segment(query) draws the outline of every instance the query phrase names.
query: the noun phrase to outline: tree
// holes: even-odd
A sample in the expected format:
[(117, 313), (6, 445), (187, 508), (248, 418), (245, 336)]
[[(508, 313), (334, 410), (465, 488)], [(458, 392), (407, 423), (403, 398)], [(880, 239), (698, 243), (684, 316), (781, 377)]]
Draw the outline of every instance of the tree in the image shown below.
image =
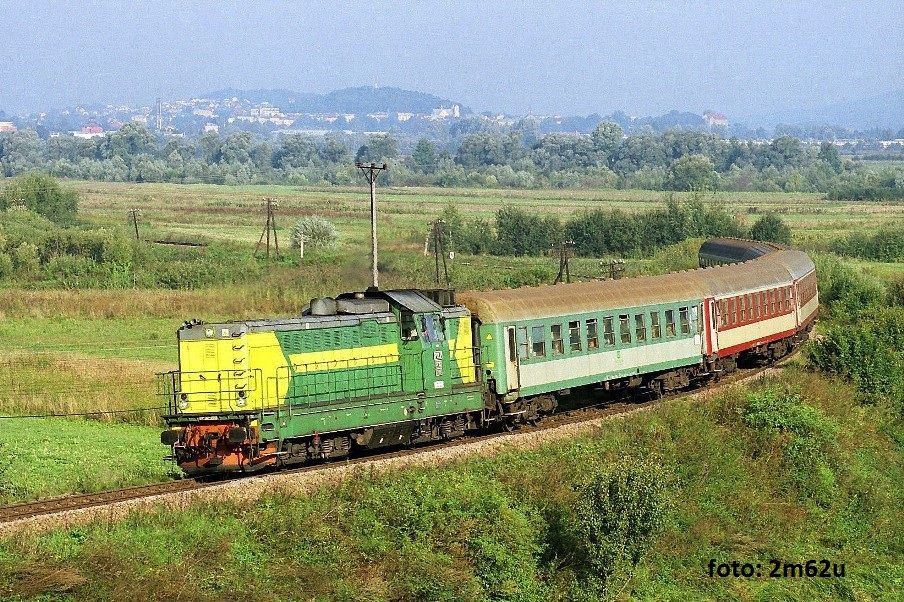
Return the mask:
[(598, 124), (591, 134), (591, 138), (594, 149), (599, 156), (600, 160), (608, 164), (612, 156), (622, 143), (624, 136), (622, 128), (616, 123), (610, 121), (606, 121)]
[(0, 198), (0, 209), (5, 210), (12, 206), (21, 205), (60, 224), (68, 224), (74, 220), (77, 210), (77, 194), (71, 190), (63, 190), (56, 179), (49, 175), (37, 172), (33, 172), (16, 178), (6, 186)]
[(502, 255), (538, 255), (547, 250), (560, 241), (562, 237), (562, 225), (556, 216), (541, 217), (535, 213), (531, 213), (514, 207), (504, 206), (496, 214), (497, 247), (496, 253)]
[(674, 190), (709, 190), (715, 187), (716, 179), (717, 178), (712, 160), (701, 154), (683, 155), (675, 160), (670, 167), (668, 181), (670, 188)]
[(818, 155), (818, 159), (829, 164), (836, 173), (841, 173), (843, 166), (837, 146), (830, 142), (822, 142), (820, 145), (820, 150)]
[(435, 170), (437, 161), (436, 148), (433, 142), (425, 138), (421, 138), (418, 142), (412, 153), (412, 158), (417, 168), (426, 173), (431, 173)]
[(349, 150), (345, 144), (341, 140), (334, 136), (328, 136), (319, 144), (317, 149), (318, 155), (325, 163), (340, 163), (345, 161), (349, 154)]
[(388, 134), (382, 134), (369, 137), (365, 144), (360, 147), (356, 153), (355, 160), (359, 162), (377, 162), (395, 158), (399, 156), (398, 144), (394, 137)]
[(251, 162), (252, 140), (251, 134), (247, 132), (238, 132), (229, 135), (222, 144), (221, 151), (220, 162), (230, 164), (243, 164)]
[(762, 216), (751, 228), (749, 236), (754, 240), (774, 242), (787, 245), (791, 243), (791, 232), (790, 228), (778, 215), (773, 212), (769, 212)]
[(300, 219), (293, 228), (291, 234), (291, 244), (292, 248), (300, 248), (302, 237), (304, 240), (305, 249), (322, 249), (334, 247), (338, 240), (338, 236), (335, 226), (329, 221), (324, 218), (317, 216), (308, 216)]
[(318, 150), (316, 145), (313, 140), (306, 136), (298, 134), (291, 134), (283, 137), (281, 141), (281, 145), (278, 151), (273, 155), (272, 162), (273, 166), (282, 169), (291, 169), (309, 166), (317, 155)]

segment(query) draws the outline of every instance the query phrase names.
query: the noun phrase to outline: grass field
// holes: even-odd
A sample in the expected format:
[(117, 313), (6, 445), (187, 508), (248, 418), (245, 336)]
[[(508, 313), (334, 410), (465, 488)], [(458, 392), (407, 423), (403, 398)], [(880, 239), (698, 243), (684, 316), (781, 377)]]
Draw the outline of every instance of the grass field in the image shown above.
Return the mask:
[[(127, 210), (141, 208), (141, 239), (220, 240), (235, 244), (216, 260), (248, 262), (263, 225), (261, 200), (269, 196), (279, 203), (277, 218), (284, 250), (288, 245), (290, 225), (302, 214), (329, 217), (340, 231), (340, 248), (327, 252), (312, 252), (303, 261), (294, 256), (272, 264), (255, 263), (255, 273), (237, 284), (215, 284), (196, 290), (124, 289), (0, 288), (0, 403), (0, 414), (65, 414), (100, 411), (97, 421), (157, 425), (160, 403), (155, 395), (154, 374), (176, 367), (175, 329), (189, 317), (213, 321), (294, 314), (313, 297), (366, 288), (369, 283), (369, 203), (364, 186), (325, 188), (277, 186), (229, 186), (109, 183), (77, 181), (64, 183), (80, 192), (80, 219), (88, 225), (111, 227), (131, 237)], [(428, 222), (453, 202), (463, 215), (490, 218), (503, 203), (564, 216), (598, 207), (640, 211), (665, 202), (664, 193), (633, 190), (509, 190), (405, 188), (378, 189), (380, 213), (381, 282), (384, 287), (434, 287), (434, 260), (422, 253)], [(721, 203), (750, 222), (765, 210), (777, 210), (790, 223), (796, 241), (804, 248), (821, 250), (831, 238), (904, 219), (904, 205), (831, 203), (814, 194), (766, 193), (717, 193), (705, 197), (705, 202)], [(458, 255), (450, 264), (451, 283), (457, 288), (485, 288), (552, 283), (558, 268), (558, 257), (498, 257)], [(699, 240), (690, 240), (647, 256), (626, 259), (625, 276), (694, 268)], [(570, 273), (578, 280), (608, 276), (608, 258), (574, 258)], [(856, 261), (860, 270), (884, 278), (904, 274), (903, 265)], [(22, 435), (25, 446), (32, 444), (30, 429)], [(189, 255), (207, 252), (201, 248), (184, 251)]]
[[(293, 598), (301, 590), (314, 600), (577, 599), (584, 585), (572, 533), (575, 496), (589, 467), (611, 465), (624, 455), (652, 459), (664, 467), (673, 485), (667, 525), (635, 572), (619, 576), (621, 596), (682, 599), (883, 599), (901, 588), (901, 479), (903, 430), (882, 406), (859, 406), (849, 385), (791, 368), (776, 386), (795, 391), (814, 409), (830, 440), (805, 461), (823, 461), (815, 481), (792, 463), (787, 438), (754, 431), (738, 421), (746, 393), (741, 390), (695, 406), (682, 402), (603, 428), (597, 436), (539, 450), (374, 478), (365, 476), (306, 498), (271, 497), (253, 505), (202, 506), (184, 513), (137, 516), (117, 525), (98, 524), (0, 543), (0, 599), (122, 599), (147, 597), (205, 599), (252, 596), (259, 599)], [(141, 289), (69, 289), (40, 286), (0, 289), (0, 415), (102, 413), (86, 419), (0, 418), (0, 503), (165, 480), (178, 476), (159, 442), (159, 400), (152, 375), (176, 366), (175, 329), (193, 316), (209, 321), (295, 314), (312, 297), (365, 288), (369, 283), (369, 213), (365, 187), (325, 188), (200, 186), (69, 182), (81, 193), (81, 221), (130, 233), (126, 210), (140, 207), (143, 246), (156, 239), (218, 241), (234, 245), (215, 261), (240, 261), (255, 268), (246, 281), (187, 290)], [(463, 215), (490, 218), (503, 203), (565, 216), (594, 207), (643, 210), (665, 201), (662, 192), (536, 190), (379, 189), (382, 287), (433, 286), (433, 257), (422, 254), (428, 222), (454, 202)], [(834, 238), (904, 220), (904, 205), (829, 203), (817, 195), (720, 193), (706, 197), (751, 222), (767, 209), (781, 212), (801, 249), (823, 252)], [(259, 203), (267, 196), (279, 201), (280, 243), (288, 247), (288, 227), (301, 215), (321, 215), (336, 223), (340, 248), (266, 264), (249, 258), (264, 223)], [(452, 286), (484, 288), (553, 283), (558, 257), (457, 256), (450, 264)], [(708, 558), (762, 561), (771, 557), (795, 561), (820, 556), (847, 563), (851, 576), (843, 581), (712, 580), (702, 574)], [(626, 257), (625, 276), (694, 268), (699, 240), (689, 240), (646, 257)], [(903, 265), (848, 259), (845, 263), (879, 281), (904, 276)], [(608, 258), (574, 258), (570, 269), (576, 280), (607, 276)]]
[[(318, 188), (281, 186), (236, 186), (106, 183), (76, 181), (68, 184), (80, 192), (81, 214), (92, 221), (125, 228), (128, 210), (135, 207), (143, 209), (142, 219), (154, 232), (169, 232), (216, 239), (256, 242), (262, 229), (261, 201), (268, 196), (278, 202), (278, 219), (284, 227), (290, 226), (293, 219), (305, 215), (319, 215), (334, 221), (348, 247), (360, 247), (366, 252), (369, 239), (369, 200), (364, 186)], [(633, 211), (647, 209), (652, 204), (663, 202), (666, 193), (640, 190), (535, 190), (428, 188), (387, 188), (378, 189), (381, 239), (388, 249), (421, 247), (430, 221), (440, 214), (447, 204), (454, 203), (464, 215), (491, 218), (503, 204), (566, 216), (588, 209), (600, 208)], [(818, 242), (821, 237), (837, 235), (839, 231), (866, 229), (904, 219), (904, 205), (833, 202), (825, 200), (823, 195), (807, 193), (785, 193), (719, 192), (705, 195), (704, 202), (718, 204), (752, 221), (758, 216), (748, 211), (776, 211), (789, 221), (800, 243)], [(688, 197), (688, 193), (673, 193), (679, 199)]]
[[(781, 378), (698, 402), (675, 402), (602, 426), (596, 434), (536, 449), (377, 476), (362, 474), (298, 498), (274, 494), (252, 504), (205, 504), (185, 511), (138, 514), (112, 525), (102, 519), (92, 525), (0, 542), (0, 597), (11, 600), (143, 599), (378, 600), (595, 600), (575, 511), (583, 487), (595, 473), (624, 462), (658, 466), (667, 483), (661, 528), (654, 531), (640, 562), (616, 570), (606, 586), (609, 597), (617, 599), (895, 600), (903, 582), (901, 527), (903, 520), (901, 427), (881, 407), (850, 404), (854, 391), (847, 385), (789, 367)], [(768, 573), (770, 558), (796, 564), (812, 558), (845, 564), (845, 578), (747, 579), (708, 577), (708, 561), (762, 563)], [(793, 452), (801, 442), (779, 430), (756, 426), (742, 418), (760, 394), (780, 395), (799, 405), (804, 414), (784, 413), (782, 420), (808, 420), (824, 434), (813, 457)], [(812, 461), (821, 462), (818, 473), (808, 469)]]

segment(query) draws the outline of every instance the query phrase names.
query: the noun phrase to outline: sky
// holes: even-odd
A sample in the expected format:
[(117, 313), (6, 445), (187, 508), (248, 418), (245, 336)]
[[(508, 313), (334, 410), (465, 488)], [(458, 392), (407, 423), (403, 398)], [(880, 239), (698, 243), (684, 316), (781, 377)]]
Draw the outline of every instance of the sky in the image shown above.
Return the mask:
[(324, 92), (356, 85), (395, 86), (432, 93), (464, 104), (477, 111), (570, 115), (622, 111), (632, 115), (658, 115), (669, 110), (720, 111), (734, 118), (793, 108), (808, 108), (868, 97), (904, 87), (904, 11), (900, 1), (832, 2), (828, 1), (620, 2), (525, 1), (447, 2), (382, 0), (374, 3), (220, 1), (64, 2), (0, 0), (0, 109), (9, 113), (42, 110), (93, 102), (151, 103), (156, 98), (185, 98), (228, 87), (245, 89), (282, 88), (305, 92)]

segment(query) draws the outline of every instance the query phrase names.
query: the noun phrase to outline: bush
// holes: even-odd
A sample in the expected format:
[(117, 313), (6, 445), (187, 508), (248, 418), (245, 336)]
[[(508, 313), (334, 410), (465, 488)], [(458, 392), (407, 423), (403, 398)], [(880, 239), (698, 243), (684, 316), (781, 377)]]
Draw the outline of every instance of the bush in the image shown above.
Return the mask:
[(816, 263), (819, 282), (820, 303), (828, 307), (830, 316), (839, 318), (846, 322), (852, 322), (865, 310), (883, 305), (885, 298), (885, 294), (879, 282), (865, 275), (832, 256), (817, 256)]
[(750, 238), (755, 240), (773, 242), (788, 245), (791, 243), (791, 232), (790, 228), (778, 215), (773, 212), (768, 212), (756, 221), (749, 233)]
[(15, 270), (24, 275), (28, 275), (36, 273), (40, 267), (40, 263), (38, 255), (38, 250), (35, 245), (28, 242), (22, 242), (13, 250), (12, 259)]
[(73, 191), (63, 190), (56, 179), (49, 175), (41, 173), (32, 173), (18, 177), (6, 186), (0, 198), (0, 209), (4, 210), (17, 206), (23, 206), (58, 223), (70, 223), (74, 220), (77, 210), (77, 194)]
[(833, 460), (836, 437), (836, 426), (815, 408), (806, 404), (799, 395), (778, 387), (772, 387), (748, 394), (746, 405), (743, 410), (744, 421), (747, 426), (759, 432), (765, 440), (773, 444), (777, 443), (784, 451), (784, 461), (791, 481), (802, 496), (812, 499), (822, 506), (828, 506), (832, 499), (835, 483)]
[(592, 571), (590, 582), (598, 581), (603, 588), (610, 577), (617, 572), (630, 569), (641, 560), (664, 525), (670, 507), (666, 474), (659, 465), (632, 457), (624, 459), (613, 468), (599, 472), (580, 490), (580, 498), (575, 509), (580, 537), (584, 550), (586, 561)]
[(291, 248), (300, 248), (302, 236), (303, 237), (306, 250), (326, 249), (335, 247), (338, 241), (338, 235), (335, 226), (329, 221), (321, 217), (315, 216), (308, 216), (300, 219), (293, 228), (291, 234)]
[(865, 396), (886, 399), (891, 402), (899, 414), (904, 418), (904, 308), (893, 307), (871, 311), (853, 325), (835, 325), (821, 338), (811, 343), (807, 349), (808, 360), (811, 366), (822, 371), (851, 380)]
[(890, 226), (877, 229), (873, 234), (852, 233), (845, 238), (833, 241), (829, 249), (838, 254), (886, 262), (893, 262), (904, 261), (904, 227), (898, 226)]

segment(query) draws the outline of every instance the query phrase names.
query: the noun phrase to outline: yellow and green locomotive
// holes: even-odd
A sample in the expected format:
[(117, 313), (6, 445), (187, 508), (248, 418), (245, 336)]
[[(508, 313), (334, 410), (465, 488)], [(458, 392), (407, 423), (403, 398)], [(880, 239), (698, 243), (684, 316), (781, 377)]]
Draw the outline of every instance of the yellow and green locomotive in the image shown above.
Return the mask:
[(372, 448), (453, 437), (478, 424), (484, 405), (482, 387), (478, 381), (470, 312), (452, 304), (449, 291), (397, 290), (348, 294), (312, 301), (300, 317), (215, 324), (187, 321), (179, 330), (179, 371), (161, 375), (162, 393), (169, 399), (168, 428), (161, 436), (162, 443), (173, 446), (174, 458), (187, 474), (256, 470), (268, 466), (300, 463), (313, 458), (335, 458), (347, 455), (352, 446)]

